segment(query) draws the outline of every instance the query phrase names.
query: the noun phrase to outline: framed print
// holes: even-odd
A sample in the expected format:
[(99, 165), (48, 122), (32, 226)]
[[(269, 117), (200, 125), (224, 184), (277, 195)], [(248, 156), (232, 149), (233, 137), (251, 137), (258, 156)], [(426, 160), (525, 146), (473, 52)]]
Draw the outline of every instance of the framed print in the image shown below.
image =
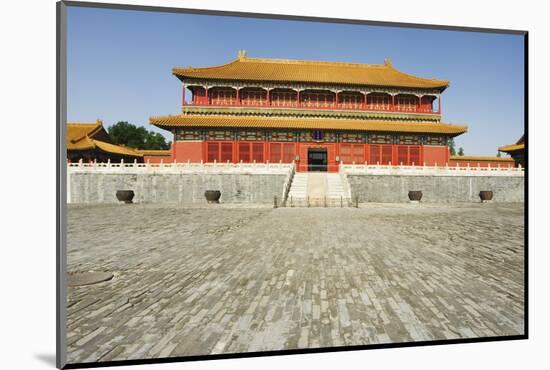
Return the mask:
[(66, 1), (58, 4), (58, 368), (71, 368), (338, 351), (520, 339), (527, 339), (527, 188), (528, 174), (527, 89), (527, 32), (259, 14)]

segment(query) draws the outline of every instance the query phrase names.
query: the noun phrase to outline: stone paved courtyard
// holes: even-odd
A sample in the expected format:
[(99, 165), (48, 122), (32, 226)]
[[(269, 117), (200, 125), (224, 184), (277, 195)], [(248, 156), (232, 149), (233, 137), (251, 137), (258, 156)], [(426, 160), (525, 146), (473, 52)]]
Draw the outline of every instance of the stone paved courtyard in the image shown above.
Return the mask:
[(359, 208), (270, 209), (217, 206), (188, 208), (177, 205), (133, 205), (68, 206), (68, 271), (106, 271), (115, 274), (112, 280), (93, 285), (70, 287), (68, 291), (68, 363), (351, 345), (524, 334), (523, 204), (459, 204), (453, 205), (405, 204), (366, 204)]

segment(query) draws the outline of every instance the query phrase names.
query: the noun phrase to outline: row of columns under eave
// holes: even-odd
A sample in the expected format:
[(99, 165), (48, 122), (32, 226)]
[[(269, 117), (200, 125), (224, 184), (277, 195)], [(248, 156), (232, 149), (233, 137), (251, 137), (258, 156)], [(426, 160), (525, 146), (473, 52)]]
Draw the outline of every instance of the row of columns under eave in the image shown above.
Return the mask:
[[(333, 108), (341, 107), (346, 108), (345, 105), (360, 105), (362, 109), (367, 108), (368, 103), (368, 96), (373, 95), (384, 95), (392, 97), (390, 103), (389, 101), (390, 110), (395, 110), (396, 104), (395, 97), (399, 95), (408, 96), (413, 96), (417, 98), (416, 107), (418, 111), (422, 104), (422, 98), (426, 96), (430, 96), (435, 98), (430, 103), (438, 99), (439, 102), (437, 111), (435, 112), (430, 108), (430, 112), (441, 113), (441, 94), (425, 94), (397, 93), (393, 94), (382, 92), (371, 92), (369, 93), (356, 91), (351, 93), (360, 94), (362, 97), (361, 102), (339, 102), (338, 99), (340, 93), (350, 93), (351, 91), (340, 90), (335, 92), (329, 91), (328, 94), (332, 93), (335, 97), (334, 101), (329, 102)], [(289, 101), (290, 105), (293, 105), (297, 107), (308, 107), (307, 102), (301, 99), (301, 92), (307, 90), (314, 90), (310, 89), (295, 90), (284, 88), (284, 90), (293, 90), (296, 94), (296, 101)], [(259, 104), (256, 104), (260, 106), (273, 106), (273, 101), (270, 95), (271, 90), (280, 89), (283, 88), (273, 88), (269, 89), (261, 89), (266, 91), (266, 99), (259, 99), (263, 102)], [(242, 88), (226, 88), (236, 91), (235, 102), (227, 105), (247, 106), (251, 106), (251, 104), (243, 104), (240, 95), (240, 90), (247, 87)], [(205, 92), (204, 100), (206, 100), (206, 104), (212, 104), (209, 95), (209, 90), (216, 87), (212, 87), (203, 87)], [(182, 105), (196, 104), (194, 102), (190, 103), (186, 103), (186, 86), (183, 84), (183, 94)], [(312, 108), (319, 107), (314, 105), (313, 104)], [(315, 95), (315, 93), (310, 93), (311, 95)], [(385, 105), (383, 104), (374, 104), (377, 105)]]

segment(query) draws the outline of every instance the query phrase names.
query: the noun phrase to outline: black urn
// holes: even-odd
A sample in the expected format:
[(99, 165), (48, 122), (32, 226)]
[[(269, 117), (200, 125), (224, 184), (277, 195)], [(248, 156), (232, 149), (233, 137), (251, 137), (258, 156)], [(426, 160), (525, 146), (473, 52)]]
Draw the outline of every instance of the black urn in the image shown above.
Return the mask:
[(208, 203), (219, 203), (219, 200), (221, 196), (221, 192), (218, 190), (206, 190), (205, 193), (205, 197)]
[(133, 190), (117, 190), (116, 192), (116, 196), (119, 201), (122, 201), (127, 204), (131, 204), (135, 194)]
[(492, 200), (493, 196), (493, 191), (480, 191), (479, 196), (482, 202), (488, 201)]
[(409, 191), (408, 194), (409, 200), (417, 202), (421, 200), (422, 196), (423, 196), (422, 191)]

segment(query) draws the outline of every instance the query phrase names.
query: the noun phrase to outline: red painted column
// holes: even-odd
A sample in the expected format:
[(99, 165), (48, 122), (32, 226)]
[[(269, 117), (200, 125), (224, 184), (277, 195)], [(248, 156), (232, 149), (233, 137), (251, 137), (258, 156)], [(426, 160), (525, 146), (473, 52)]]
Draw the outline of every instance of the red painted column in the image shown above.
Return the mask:
[(182, 86), (182, 106), (185, 105), (185, 101), (186, 93), (185, 88), (185, 84), (183, 81)]
[(239, 106), (241, 105), (240, 102), (241, 104), (240, 99), (240, 92), (239, 94), (240, 89), (238, 88), (236, 88), (236, 105)]
[(173, 133), (172, 148), (172, 158), (175, 159), (176, 159), (176, 133), (177, 129), (175, 129), (171, 132)]
[(336, 110), (338, 107), (338, 90), (335, 94), (335, 98), (334, 107)]
[(297, 93), (297, 107), (301, 107), (300, 96), (300, 90), (298, 90)]
[(271, 106), (271, 96), (270, 91), (272, 90), (268, 89), (267, 90), (267, 100), (266, 102), (267, 106)]
[(439, 97), (438, 112), (438, 114), (441, 114), (442, 100), (441, 94)]
[(395, 111), (396, 110), (395, 107), (395, 95), (392, 95), (391, 107), (390, 108), (391, 111)]
[(209, 96), (208, 91), (209, 93), (209, 89), (207, 85), (205, 88), (205, 97), (206, 105), (210, 105)]

